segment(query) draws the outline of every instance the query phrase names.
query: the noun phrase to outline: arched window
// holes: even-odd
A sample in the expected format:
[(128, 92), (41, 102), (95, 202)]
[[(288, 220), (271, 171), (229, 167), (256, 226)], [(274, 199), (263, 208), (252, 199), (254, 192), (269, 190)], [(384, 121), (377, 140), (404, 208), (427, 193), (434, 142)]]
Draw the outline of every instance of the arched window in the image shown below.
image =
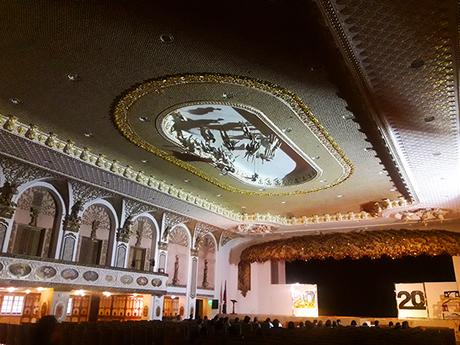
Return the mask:
[(153, 271), (153, 260), (155, 257), (155, 246), (157, 239), (157, 234), (156, 225), (149, 217), (141, 216), (136, 218), (133, 224), (132, 230), (133, 232), (129, 241), (129, 249), (128, 268), (132, 269), (149, 271)]
[(8, 252), (14, 254), (43, 257), (52, 257), (54, 248), (57, 242), (58, 232), (60, 225), (61, 212), (58, 212), (57, 202), (52, 194), (46, 187), (32, 187), (25, 190), (18, 199), (17, 206), (14, 216), (14, 223), (8, 247)]
[(80, 227), (78, 257), (78, 262), (84, 264), (94, 264), (105, 265), (111, 261), (108, 257), (108, 250), (110, 234), (113, 230), (113, 223), (108, 208), (103, 205), (97, 204), (93, 204), (84, 211), (82, 215), (82, 223)]

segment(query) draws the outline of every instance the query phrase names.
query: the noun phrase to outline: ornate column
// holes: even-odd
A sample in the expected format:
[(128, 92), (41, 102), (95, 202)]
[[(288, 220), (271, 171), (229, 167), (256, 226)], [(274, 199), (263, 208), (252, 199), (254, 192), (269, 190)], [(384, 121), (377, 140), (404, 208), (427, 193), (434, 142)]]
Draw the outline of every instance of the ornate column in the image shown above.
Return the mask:
[(198, 259), (198, 250), (193, 248), (192, 248), (190, 252), (190, 256), (188, 272), (188, 277), (186, 297), (187, 300), (186, 305), (186, 317), (195, 318), (197, 283)]
[(16, 199), (19, 187), (28, 182), (41, 178), (52, 176), (43, 170), (7, 157), (0, 156), (0, 164), (5, 178), (5, 182), (0, 188), (0, 252), (7, 252), (9, 242), (13, 225), (13, 219), (17, 204), (15, 199)]
[(149, 320), (162, 320), (163, 313), (164, 299), (164, 295), (151, 295), (151, 308), (149, 312)]
[(81, 218), (83, 210), (83, 205), (88, 202), (99, 197), (101, 197), (102, 191), (94, 187), (75, 181), (69, 182), (71, 192), (69, 205), (70, 210), (63, 220), (63, 235), (61, 247), (58, 253), (60, 259), (68, 261), (76, 261), (77, 249), (77, 245), (79, 238), (79, 232), (81, 224)]

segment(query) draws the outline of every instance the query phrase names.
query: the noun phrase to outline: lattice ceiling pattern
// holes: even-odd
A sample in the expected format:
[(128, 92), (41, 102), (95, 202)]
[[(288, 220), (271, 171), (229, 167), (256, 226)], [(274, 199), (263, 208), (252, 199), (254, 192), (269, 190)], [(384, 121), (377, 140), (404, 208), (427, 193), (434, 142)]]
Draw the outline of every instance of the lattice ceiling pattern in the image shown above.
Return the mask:
[(359, 0), (317, 1), (322, 7), (335, 35), (357, 78), (364, 83), (367, 92), (385, 128), (383, 129), (391, 139), (414, 188), (416, 195), (422, 203), (442, 205), (453, 208), (459, 208), (458, 196), (460, 192), (459, 175), (459, 132), (457, 95), (458, 91), (457, 76), (458, 39), (457, 26), (457, 2), (444, 0), (375, 1)]

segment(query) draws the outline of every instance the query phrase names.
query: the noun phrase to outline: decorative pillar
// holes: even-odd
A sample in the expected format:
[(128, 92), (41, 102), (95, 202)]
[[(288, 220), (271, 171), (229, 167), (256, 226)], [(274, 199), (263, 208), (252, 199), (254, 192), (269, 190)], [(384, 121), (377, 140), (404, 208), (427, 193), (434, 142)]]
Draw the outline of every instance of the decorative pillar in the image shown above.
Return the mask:
[(116, 239), (116, 243), (114, 260), (113, 265), (115, 267), (126, 268), (128, 263), (128, 257), (129, 239), (132, 232), (133, 222), (131, 216), (128, 216), (125, 221), (122, 227), (118, 229)]
[(159, 241), (161, 242), (159, 242), (157, 257), (158, 257), (156, 262), (158, 263), (157, 266), (158, 267), (157, 271), (160, 273), (165, 273), (166, 271), (167, 263), (168, 251), (167, 253), (168, 247), (168, 243)]
[(186, 310), (187, 312), (186, 317), (195, 318), (197, 283), (198, 259), (198, 250), (192, 248), (190, 252), (190, 256), (188, 273), (188, 279), (186, 297), (187, 300), (186, 305)]
[(77, 244), (79, 236), (79, 232), (81, 224), (81, 217), (80, 215), (83, 209), (83, 204), (82, 200), (77, 200), (73, 206), (72, 206), (70, 214), (66, 215), (63, 222), (63, 231), (64, 231), (60, 255), (60, 259), (68, 261), (76, 261), (76, 252)]
[(164, 299), (164, 295), (151, 295), (151, 304), (150, 302), (151, 307), (149, 313), (149, 320), (162, 320), (163, 313)]

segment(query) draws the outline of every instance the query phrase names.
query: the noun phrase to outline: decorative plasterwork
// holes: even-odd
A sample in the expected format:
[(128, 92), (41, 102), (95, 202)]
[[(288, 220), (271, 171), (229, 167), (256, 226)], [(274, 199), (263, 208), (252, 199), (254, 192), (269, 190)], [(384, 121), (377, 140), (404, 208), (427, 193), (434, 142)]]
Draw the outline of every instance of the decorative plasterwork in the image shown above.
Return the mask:
[(211, 236), (209, 235), (204, 235), (204, 236), (200, 238), (197, 244), (197, 249), (199, 253), (202, 252), (207, 253), (216, 251), (216, 247), (215, 242)]
[[(0, 164), (4, 174), (6, 181), (10, 183), (15, 185), (16, 187), (27, 182), (38, 179), (53, 176), (49, 172), (45, 172), (45, 171), (20, 162), (14, 159), (3, 157), (5, 156), (0, 156)], [(0, 116), (0, 125), (1, 123), (1, 114)]]
[[(238, 222), (251, 223), (266, 223), (286, 226), (293, 225), (303, 225), (354, 220), (364, 220), (377, 217), (382, 215), (364, 211), (354, 212), (296, 217), (285, 217), (277, 215), (256, 213), (252, 214), (243, 214), (223, 208), (206, 200), (197, 198), (185, 192), (178, 193), (178, 189), (168, 186), (162, 182), (151, 184), (153, 177), (137, 181), (134, 174), (123, 174), (124, 168), (116, 162), (117, 169), (111, 170), (109, 162), (106, 158), (88, 152), (88, 157), (83, 161), (87, 164), (91, 164), (100, 169), (108, 169), (111, 173), (120, 175), (124, 178), (135, 181), (149, 188), (155, 189), (162, 193), (168, 194), (179, 199), (228, 218)], [(0, 156), (0, 164), (5, 167), (6, 179), (14, 180), (16, 175), (18, 181), (29, 181), (40, 178), (54, 176), (54, 174), (4, 156)], [(34, 127), (36, 134), (33, 138), (37, 144), (44, 145), (50, 149), (56, 150), (71, 156), (73, 159), (82, 160), (78, 153), (81, 149), (72, 144), (72, 150), (63, 150), (67, 143), (53, 135), (53, 147), (44, 144), (50, 135), (40, 131)], [(103, 189), (84, 184), (75, 180), (71, 180), (77, 195), (74, 199), (82, 198), (87, 201), (103, 195), (108, 196), (116, 195)], [(32, 140), (24, 136), (31, 127), (20, 122), (15, 117), (5, 117), (0, 114), (0, 126), (6, 127), (15, 135)], [(69, 230), (78, 231), (78, 216), (69, 225)], [(172, 214), (171, 219), (178, 217), (190, 220), (190, 218), (166, 212), (166, 214)], [(398, 199), (389, 202), (393, 204), (403, 202)], [(82, 205), (76, 205), (75, 216)], [(165, 223), (168, 224), (168, 216)], [(95, 164), (99, 159), (99, 164)]]
[[(141, 148), (150, 152), (161, 158), (178, 166), (227, 191), (242, 193), (248, 195), (270, 195), (268, 196), (306, 194), (333, 187), (346, 180), (353, 173), (353, 165), (338, 145), (326, 131), (299, 97), (292, 92), (279, 86), (263, 81), (241, 76), (201, 73), (203, 74), (189, 74), (169, 76), (148, 81), (136, 87), (121, 98), (114, 108), (114, 121), (117, 127), (126, 138)], [(307, 189), (298, 189), (287, 192), (280, 191), (276, 192), (249, 190), (244, 190), (228, 184), (219, 179), (204, 173), (194, 165), (188, 163), (175, 157), (170, 153), (155, 146), (137, 133), (130, 122), (129, 113), (132, 107), (141, 99), (147, 95), (160, 95), (169, 88), (187, 85), (201, 85), (199, 84), (234, 85), (245, 88), (249, 91), (254, 90), (272, 95), (282, 103), (287, 104), (289, 108), (316, 137), (320, 142), (335, 159), (335, 163), (339, 163), (343, 171), (342, 175), (329, 184)]]
[(449, 210), (437, 208), (429, 208), (427, 209), (408, 210), (406, 211), (398, 212), (392, 215), (394, 218), (406, 221), (418, 221), (425, 224), (429, 222), (434, 220), (442, 222), (445, 218), (445, 217), (449, 212)]
[(133, 224), (133, 233), (138, 237), (147, 239), (152, 240), (156, 233), (154, 228), (155, 226), (151, 220), (149, 218), (140, 216), (142, 217), (137, 217)]
[(140, 214), (147, 212), (153, 212), (157, 210), (158, 209), (153, 206), (129, 199), (124, 199), (124, 204), (125, 214), (129, 217), (134, 217)]
[(275, 228), (271, 226), (266, 224), (241, 224), (236, 227), (235, 231), (241, 234), (268, 234), (273, 232)]
[[(77, 146), (70, 140), (66, 141), (59, 139), (56, 134), (43, 132), (33, 125), (29, 125), (19, 122), (17, 118), (13, 116), (8, 117), (0, 114), (0, 126), (5, 130), (13, 134), (47, 147), (49, 149), (63, 153), (73, 158), (107, 171), (155, 190), (199, 207), (232, 219), (237, 220), (241, 216), (239, 213), (229, 209), (196, 195), (183, 190), (158, 179), (152, 175), (148, 176), (142, 171), (135, 171), (128, 165), (124, 165), (115, 160), (111, 160), (100, 154), (94, 154), (87, 148), (82, 148)], [(0, 165), (4, 165), (3, 160), (8, 160), (14, 162), (12, 166), (7, 166), (7, 171), (9, 178), (21, 177), (21, 181), (31, 180), (42, 177), (46, 177), (47, 175), (42, 175), (42, 169), (21, 171), (21, 164), (14, 160), (1, 157)], [(29, 135), (32, 128), (34, 135)], [(37, 177), (37, 170), (39, 174)]]
[(191, 220), (191, 219), (185, 216), (169, 212), (165, 212), (164, 215), (164, 223), (166, 227), (170, 227), (171, 228), (176, 225), (185, 223)]
[(332, 258), (338, 260), (346, 258), (358, 259), (366, 257), (375, 259), (387, 256), (393, 258), (399, 258), (403, 256), (434, 255), (446, 254), (455, 255), (460, 255), (460, 233), (437, 230), (383, 230), (381, 231), (351, 232), (343, 233), (332, 233), (324, 235), (310, 235), (272, 241), (254, 245), (243, 250), (239, 267), (239, 283), (240, 289), (244, 295), (250, 287), (250, 282), (247, 281), (251, 262), (264, 262), (270, 260), (279, 260), (288, 261), (301, 260), (324, 259)]
[(174, 227), (171, 232), (170, 230), (169, 237), (169, 243), (171, 244), (175, 244), (187, 247), (189, 246), (189, 241), (188, 236), (186, 232), (186, 230), (181, 227)]
[(104, 198), (109, 196), (113, 196), (114, 194), (96, 187), (92, 186), (76, 181), (69, 181), (72, 188), (72, 192), (74, 200), (74, 204), (78, 202), (82, 205), (90, 201), (94, 200), (98, 198)]
[(236, 233), (229, 231), (223, 231), (220, 236), (220, 246), (222, 247), (226, 245), (230, 241), (239, 237)]
[(130, 292), (134, 291), (156, 293), (154, 292), (163, 293), (166, 287), (167, 276), (155, 274), (151, 272), (135, 272), (124, 270), (70, 264), (66, 264), (59, 262), (18, 257), (0, 256), (0, 281), (18, 281), (39, 284), (42, 286), (65, 285), (78, 287), (83, 286), (90, 288), (97, 287), (111, 289), (129, 289)]
[[(32, 187), (23, 192), (20, 197), (16, 207), (27, 211), (31, 211), (32, 206), (37, 209), (38, 214), (42, 214), (54, 217), (56, 213), (56, 203), (53, 197), (46, 188), (38, 187)], [(35, 193), (41, 193), (43, 196), (40, 205), (33, 205)]]
[(93, 204), (85, 210), (82, 216), (82, 223), (90, 226), (95, 228), (95, 230), (110, 231), (111, 227), (111, 222), (109, 214), (106, 208), (101, 205)]

